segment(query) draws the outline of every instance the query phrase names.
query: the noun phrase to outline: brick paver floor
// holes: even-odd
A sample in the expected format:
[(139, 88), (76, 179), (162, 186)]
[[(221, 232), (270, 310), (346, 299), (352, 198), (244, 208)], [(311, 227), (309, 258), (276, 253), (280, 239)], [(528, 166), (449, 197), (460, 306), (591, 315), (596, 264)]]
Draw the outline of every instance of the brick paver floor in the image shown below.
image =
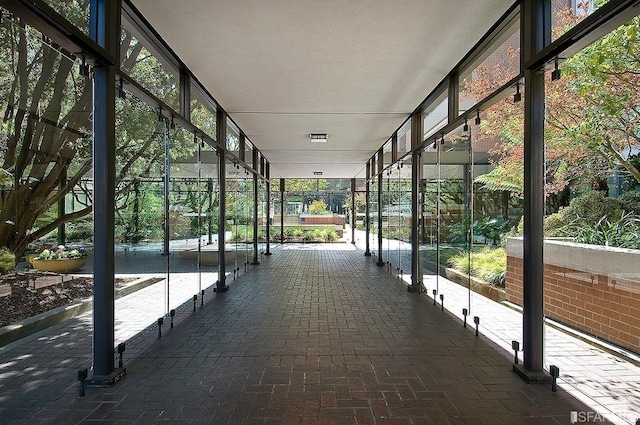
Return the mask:
[[(405, 285), (367, 259), (350, 244), (323, 245), (289, 245), (274, 249), (274, 255), (233, 283), (230, 292), (209, 296), (204, 306), (186, 314), (173, 330), (166, 330), (160, 340), (155, 340), (155, 328), (129, 344), (136, 357), (126, 359), (127, 377), (110, 389), (88, 389), (85, 397), (79, 399), (74, 381), (76, 370), (86, 363), (87, 341), (74, 339), (74, 328), (86, 326), (79, 319), (51, 331), (48, 336), (0, 352), (0, 423), (126, 424), (131, 423), (329, 425), (358, 424), (394, 425), (425, 424), (569, 424), (572, 411), (592, 411), (562, 390), (553, 394), (548, 386), (526, 384), (513, 374), (508, 359), (483, 338), (479, 338), (433, 306), (427, 296), (407, 293)], [(60, 356), (38, 361), (45, 352), (60, 352)], [(30, 358), (29, 368), (16, 367), (22, 357)], [(5, 374), (19, 374), (21, 379), (7, 380)]]

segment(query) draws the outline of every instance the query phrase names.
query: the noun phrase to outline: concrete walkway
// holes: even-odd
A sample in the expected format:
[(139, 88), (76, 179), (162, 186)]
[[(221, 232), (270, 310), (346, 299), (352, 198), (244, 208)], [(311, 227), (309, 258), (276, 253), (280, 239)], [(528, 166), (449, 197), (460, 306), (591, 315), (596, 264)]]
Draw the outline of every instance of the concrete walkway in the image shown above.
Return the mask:
[[(125, 361), (129, 374), (119, 383), (110, 389), (88, 389), (85, 398), (77, 397), (76, 370), (90, 365), (90, 318), (76, 319), (0, 350), (0, 423), (15, 424), (135, 423), (234, 424), (360, 424), (569, 424), (573, 412), (594, 415), (594, 411), (563, 389), (554, 394), (547, 386), (526, 384), (512, 374), (509, 359), (484, 337), (478, 338), (438, 308), (434, 308), (428, 296), (407, 293), (404, 285), (349, 244), (272, 246), (273, 255), (241, 276), (227, 293), (216, 295), (207, 291), (204, 305), (193, 314), (190, 301), (179, 309), (174, 330), (164, 326), (162, 338), (158, 340), (156, 325), (127, 342)], [(117, 301), (131, 303), (132, 316), (148, 297), (137, 293)]]

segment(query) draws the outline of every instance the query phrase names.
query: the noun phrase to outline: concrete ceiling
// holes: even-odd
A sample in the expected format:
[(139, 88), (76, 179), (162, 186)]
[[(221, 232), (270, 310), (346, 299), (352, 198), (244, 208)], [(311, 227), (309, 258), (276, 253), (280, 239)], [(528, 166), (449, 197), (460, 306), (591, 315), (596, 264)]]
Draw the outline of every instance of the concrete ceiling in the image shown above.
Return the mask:
[[(132, 0), (134, 4), (162, 37), (271, 163), (271, 178), (314, 177), (313, 172), (321, 171), (326, 178), (338, 177), (343, 178), (362, 177), (365, 162), (382, 145), (407, 117), (511, 5), (513, 0), (393, 0), (181, 0)], [(322, 144), (309, 142), (309, 133), (328, 133), (328, 143)]]

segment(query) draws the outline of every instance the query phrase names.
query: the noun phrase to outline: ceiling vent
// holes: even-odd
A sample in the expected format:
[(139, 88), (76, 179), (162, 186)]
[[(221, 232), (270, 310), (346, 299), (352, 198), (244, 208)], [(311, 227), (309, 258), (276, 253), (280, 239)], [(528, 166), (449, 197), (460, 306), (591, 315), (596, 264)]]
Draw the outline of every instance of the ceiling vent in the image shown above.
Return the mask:
[(319, 133), (311, 133), (310, 135), (309, 133), (310, 142), (315, 143), (326, 143), (327, 141), (327, 134)]

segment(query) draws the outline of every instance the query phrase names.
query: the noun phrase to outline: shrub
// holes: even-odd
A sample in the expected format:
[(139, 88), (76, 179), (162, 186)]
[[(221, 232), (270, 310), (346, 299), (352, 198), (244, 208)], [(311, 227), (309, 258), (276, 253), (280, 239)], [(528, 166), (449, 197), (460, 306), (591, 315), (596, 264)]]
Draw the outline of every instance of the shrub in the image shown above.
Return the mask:
[(604, 217), (593, 226), (575, 226), (573, 237), (575, 242), (624, 248), (635, 249), (640, 249), (640, 240), (637, 238), (640, 233), (640, 215), (628, 213), (624, 213), (618, 220), (611, 220), (607, 217)]
[(310, 205), (308, 210), (309, 214), (322, 215), (329, 214), (329, 211), (327, 209), (326, 203), (322, 200), (314, 200)]
[(65, 230), (66, 236), (66, 241), (80, 241), (88, 239), (93, 237), (93, 222), (78, 222), (68, 223)]
[(630, 191), (632, 192), (626, 192), (619, 197), (618, 199), (622, 204), (625, 212), (634, 213), (632, 214), (640, 215), (640, 192)]
[(327, 242), (332, 242), (338, 239), (338, 235), (336, 231), (334, 229), (330, 229), (326, 231), (326, 237), (325, 237)]
[(502, 287), (504, 286), (506, 271), (506, 251), (502, 248), (493, 249), (485, 246), (482, 250), (471, 253), (471, 267), (469, 263), (469, 251), (463, 251), (449, 258), (448, 263), (451, 267), (461, 272), (478, 278), (493, 285)]
[(0, 274), (6, 274), (15, 271), (15, 255), (11, 250), (6, 247), (2, 247), (0, 250)]
[(324, 229), (320, 228), (314, 228), (308, 232), (309, 238), (315, 240), (324, 240), (325, 236), (325, 234)]
[(624, 211), (623, 204), (619, 199), (605, 197), (603, 193), (599, 191), (593, 191), (572, 200), (568, 206), (549, 216), (545, 221), (545, 234), (548, 236), (573, 236), (576, 226), (593, 226), (597, 223), (604, 217), (614, 221), (618, 220)]

